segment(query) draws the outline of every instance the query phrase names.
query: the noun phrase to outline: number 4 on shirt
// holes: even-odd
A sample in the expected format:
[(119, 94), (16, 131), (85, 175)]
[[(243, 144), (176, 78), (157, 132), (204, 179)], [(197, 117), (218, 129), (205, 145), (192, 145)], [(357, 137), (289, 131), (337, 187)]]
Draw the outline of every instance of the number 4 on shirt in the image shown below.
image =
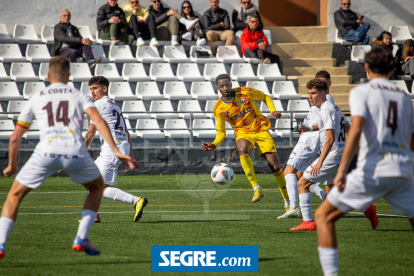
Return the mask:
[[(56, 122), (63, 122), (64, 126), (68, 126), (70, 122), (70, 120), (68, 116), (68, 101), (60, 101), (57, 110), (56, 118)], [(42, 108), (44, 109), (42, 110), (46, 110), (48, 115), (48, 121), (49, 127), (54, 126), (54, 122), (52, 106), (52, 102), (48, 102), (48, 104)]]

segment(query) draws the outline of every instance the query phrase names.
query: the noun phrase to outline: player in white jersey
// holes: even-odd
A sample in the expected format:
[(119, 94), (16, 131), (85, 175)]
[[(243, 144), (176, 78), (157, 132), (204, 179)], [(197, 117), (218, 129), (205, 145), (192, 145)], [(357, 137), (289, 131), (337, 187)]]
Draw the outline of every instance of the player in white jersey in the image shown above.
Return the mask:
[[(315, 217), (317, 225), (319, 258), (325, 275), (338, 275), (338, 252), (335, 228), (335, 222), (341, 217), (353, 209), (363, 210), (379, 198), (384, 197), (394, 212), (405, 212), (414, 230), (414, 182), (413, 177), (414, 155), (414, 112), (410, 97), (387, 79), (394, 73), (395, 61), (391, 52), (382, 48), (376, 48), (367, 53), (365, 59), (365, 69), (368, 74), (370, 82), (359, 86), (351, 90), (349, 101), (352, 118), (352, 123), (341, 163), (334, 181), (335, 186), (315, 213)], [(346, 178), (346, 172), (360, 142), (357, 167)]]
[[(109, 82), (104, 76), (94, 76), (89, 81), (89, 85), (95, 105), (100, 115), (107, 123), (111, 131), (113, 137), (120, 152), (127, 154), (133, 157), (133, 153), (131, 139), (120, 108), (115, 102), (108, 97), (108, 90)], [(148, 201), (145, 197), (138, 197), (113, 187), (109, 187), (117, 184), (118, 167), (121, 163), (119, 159), (114, 155), (105, 139), (101, 135), (101, 149), (100, 156), (96, 159), (95, 163), (99, 169), (104, 180), (105, 188), (104, 186), (103, 197), (112, 199), (118, 201), (132, 204), (135, 210), (134, 221), (138, 221), (142, 216), (144, 207), (147, 205)], [(96, 128), (92, 119), (89, 128), (85, 136), (85, 142), (87, 148), (95, 138)], [(100, 222), (99, 214), (97, 215), (96, 222)]]
[(69, 61), (62, 57), (56, 57), (50, 60), (48, 76), (51, 85), (32, 96), (19, 115), (16, 127), (10, 138), (9, 147), (9, 165), (4, 171), (4, 175), (8, 177), (18, 170), (17, 159), (23, 135), (29, 127), (33, 120), (37, 119), (40, 131), (40, 141), (37, 145), (32, 155), (17, 175), (1, 211), (0, 226), (0, 259), (4, 257), (7, 238), (14, 225), (19, 205), (24, 196), (33, 189), (37, 188), (49, 177), (61, 169), (67, 172), (74, 183), (82, 184), (89, 191), (84, 204), (81, 221), (72, 249), (76, 251), (83, 251), (90, 255), (99, 255), (100, 251), (91, 245), (88, 238), (88, 233), (93, 223), (100, 204), (103, 187), (103, 181), (99, 171), (86, 149), (82, 136), (82, 120), (85, 113), (94, 120), (101, 134), (107, 141), (114, 154), (132, 169), (139, 165), (132, 158), (119, 152), (105, 122), (99, 115), (91, 99), (78, 90), (67, 85), (69, 78)]

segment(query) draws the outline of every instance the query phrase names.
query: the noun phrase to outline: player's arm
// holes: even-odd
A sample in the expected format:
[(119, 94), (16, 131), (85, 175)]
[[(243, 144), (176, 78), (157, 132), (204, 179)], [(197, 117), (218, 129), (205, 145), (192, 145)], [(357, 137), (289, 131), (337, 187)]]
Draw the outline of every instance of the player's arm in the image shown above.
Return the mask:
[(86, 148), (88, 148), (92, 142), (95, 136), (96, 132), (96, 128), (94, 124), (90, 124), (87, 132), (85, 136), (85, 141)]
[(313, 126), (309, 126), (303, 125), (300, 121), (299, 131), (303, 132), (314, 131), (319, 131), (319, 129), (318, 124), (312, 125)]
[(125, 127), (125, 131), (127, 134), (128, 138), (128, 142), (130, 145), (130, 151), (129, 155), (132, 159), (133, 158), (133, 154), (132, 141), (130, 136), (129, 131), (126, 125), (125, 120), (122, 114), (121, 115), (121, 116), (124, 122)]
[(278, 112), (275, 107), (273, 102), (272, 99), (263, 92), (262, 91), (251, 88), (250, 97), (253, 100), (258, 100), (264, 102), (269, 109), (271, 113), (272, 118), (280, 119), (281, 117), (281, 112)]
[(319, 173), (319, 171), (322, 166), (324, 161), (328, 155), (331, 150), (335, 140), (335, 130), (333, 129), (326, 129), (325, 132), (326, 139), (321, 154), (317, 163), (313, 166), (311, 171), (311, 175), (317, 176)]
[(3, 174), (7, 177), (11, 176), (15, 171), (17, 171), (18, 167), (17, 163), (18, 153), (20, 149), (22, 138), (28, 127), (23, 127), (18, 124), (20, 123), (18, 123), (15, 128), (15, 129), (10, 138), (9, 143), (9, 161), (8, 166), (4, 169)]
[(217, 132), (215, 140), (214, 139), (213, 143), (209, 143), (203, 142), (202, 144), (202, 148), (204, 151), (208, 151), (216, 149), (223, 141), (224, 140), (226, 136), (225, 125), (225, 121), (220, 114), (216, 114), (215, 112), (214, 117), (215, 115), (216, 124), (216, 128)]

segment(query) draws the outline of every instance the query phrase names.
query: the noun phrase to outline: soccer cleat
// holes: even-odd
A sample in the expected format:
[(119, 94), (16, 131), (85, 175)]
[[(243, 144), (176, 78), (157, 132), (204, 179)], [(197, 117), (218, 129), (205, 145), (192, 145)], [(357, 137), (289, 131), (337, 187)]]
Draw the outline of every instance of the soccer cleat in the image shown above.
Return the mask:
[(290, 229), (290, 231), (309, 231), (316, 230), (316, 225), (314, 221), (315, 220), (310, 221), (310, 222), (302, 220), (302, 223), (296, 227)]
[(286, 206), (284, 207), (285, 211), (288, 211), (290, 208), (289, 204), (288, 206)]
[(77, 235), (72, 246), (73, 251), (82, 251), (91, 256), (98, 255), (100, 254), (100, 251), (92, 246), (88, 239), (81, 240)]
[(101, 221), (99, 215), (99, 213), (97, 213), (97, 215), (95, 219), (95, 223), (100, 223)]
[(148, 200), (145, 198), (141, 198), (141, 199), (137, 201), (134, 205), (135, 213), (134, 220), (135, 222), (140, 221), (138, 220), (142, 217), (144, 206), (145, 208), (148, 203)]
[(378, 224), (378, 217), (376, 211), (376, 207), (375, 205), (371, 205), (365, 210), (364, 214), (369, 220), (371, 223), (373, 229), (375, 230), (377, 228)]
[(264, 194), (262, 190), (260, 189), (256, 189), (254, 192), (254, 194), (252, 200), (253, 203), (260, 201), (262, 197), (263, 199), (264, 195)]
[(1, 243), (3, 244), (0, 244), (0, 259), (4, 258), (5, 256), (5, 243)]
[(294, 210), (290, 210), (290, 209), (282, 215), (277, 218), (278, 219), (284, 219), (297, 218), (301, 217), (301, 213), (300, 208), (298, 205)]

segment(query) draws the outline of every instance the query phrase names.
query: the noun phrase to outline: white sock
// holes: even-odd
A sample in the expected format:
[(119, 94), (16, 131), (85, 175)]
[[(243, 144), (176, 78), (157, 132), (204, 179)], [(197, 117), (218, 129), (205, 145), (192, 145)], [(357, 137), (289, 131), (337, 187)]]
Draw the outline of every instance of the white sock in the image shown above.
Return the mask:
[(109, 187), (105, 189), (103, 196), (105, 198), (109, 198), (114, 200), (117, 201), (134, 204), (134, 198), (136, 198), (134, 195), (127, 193), (117, 188), (113, 188)]
[(78, 237), (83, 240), (87, 238), (88, 238), (88, 234), (93, 224), (94, 224), (97, 213), (91, 210), (83, 210), (82, 213), (81, 222), (80, 222), (77, 234)]
[(324, 275), (325, 276), (333, 276), (338, 275), (338, 248), (325, 248), (318, 246), (319, 257), (322, 268)]
[(322, 202), (325, 199), (326, 195), (325, 191), (321, 190), (323, 189), (319, 187), (320, 183), (316, 184), (314, 184), (309, 187), (311, 193), (315, 194), (316, 195), (321, 198)]
[(5, 243), (6, 243), (8, 236), (12, 229), (15, 223), (13, 220), (7, 217), (1, 217), (0, 220), (0, 244)]
[(313, 219), (311, 205), (312, 203), (311, 198), (311, 194), (309, 193), (302, 193), (304, 194), (299, 194), (299, 203), (304, 221), (312, 221)]
[(284, 201), (285, 207), (290, 206), (290, 200), (286, 200)]
[(188, 23), (189, 20), (183, 17), (179, 19), (179, 22), (185, 25), (187, 23)]
[(285, 177), (287, 192), (289, 197), (290, 203), (290, 209), (293, 210), (298, 206), (297, 198), (298, 198), (297, 179), (296, 175), (294, 174), (287, 174)]
[(254, 191), (258, 189), (261, 189), (260, 185), (257, 185), (253, 187)]
[(178, 39), (178, 35), (172, 35), (171, 38), (172, 41), (177, 41)]

